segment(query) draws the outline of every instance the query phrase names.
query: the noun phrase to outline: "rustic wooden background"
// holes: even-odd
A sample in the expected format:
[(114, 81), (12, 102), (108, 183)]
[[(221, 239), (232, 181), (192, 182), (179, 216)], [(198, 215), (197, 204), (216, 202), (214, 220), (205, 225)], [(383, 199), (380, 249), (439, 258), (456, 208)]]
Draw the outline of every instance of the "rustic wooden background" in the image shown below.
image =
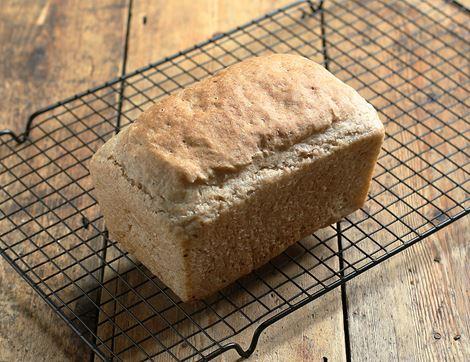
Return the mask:
[[(2, 0), (0, 10), (0, 128), (8, 127), (20, 132), (28, 115), (38, 108), (172, 53), (209, 37), (216, 32), (230, 28), (289, 2), (285, 0), (222, 0), (182, 0), (178, 1), (108, 0), (99, 1), (83, 0)], [(470, 360), (469, 334), (470, 326), (468, 249), (469, 218), (461, 220), (347, 284), (343, 300), (340, 289), (335, 290), (268, 329), (261, 338), (259, 347), (252, 359), (266, 361), (277, 360), (320, 361), (325, 357), (330, 361), (344, 361), (349, 355), (353, 361), (419, 360), (423, 361)], [(80, 361), (93, 359), (91, 352), (4, 261), (0, 259), (0, 361)], [(124, 65), (125, 42), (128, 34), (128, 56)], [(233, 360), (236, 354), (226, 354), (221, 359)], [(346, 331), (343, 314), (346, 309), (347, 327)]]

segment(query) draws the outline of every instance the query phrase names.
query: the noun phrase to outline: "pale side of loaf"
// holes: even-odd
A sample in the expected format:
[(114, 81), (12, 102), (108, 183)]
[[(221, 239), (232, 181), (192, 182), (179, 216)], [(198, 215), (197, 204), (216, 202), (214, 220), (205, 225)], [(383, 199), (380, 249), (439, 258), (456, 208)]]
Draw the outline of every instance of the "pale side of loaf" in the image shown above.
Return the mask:
[(265, 263), (297, 241), (319, 229), (337, 221), (362, 206), (366, 198), (372, 174), (384, 136), (384, 128), (375, 111), (359, 94), (316, 63), (299, 56), (275, 54), (246, 60), (157, 103), (141, 115), (138, 120), (105, 143), (91, 159), (90, 168), (95, 187), (95, 193), (111, 236), (136, 257), (166, 284), (184, 301), (203, 298), (213, 293)]

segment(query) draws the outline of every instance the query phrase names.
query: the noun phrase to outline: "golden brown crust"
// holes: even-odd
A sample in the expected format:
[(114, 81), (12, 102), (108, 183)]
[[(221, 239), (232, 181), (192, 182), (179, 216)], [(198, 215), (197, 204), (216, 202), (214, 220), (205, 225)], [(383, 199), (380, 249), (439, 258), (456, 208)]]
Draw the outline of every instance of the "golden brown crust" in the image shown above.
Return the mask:
[(365, 200), (373, 169), (384, 135), (384, 129), (374, 109), (351, 88), (340, 81), (320, 66), (305, 58), (289, 55), (271, 55), (244, 61), (159, 102), (143, 113), (139, 119), (110, 140), (94, 155), (90, 163), (90, 170), (95, 186), (95, 192), (111, 235), (138, 258), (184, 300), (197, 299), (209, 295), (275, 256), (297, 240), (359, 208)]
[(254, 157), (262, 155), (264, 151), (284, 149), (328, 128), (334, 122), (349, 120), (365, 102), (357, 94), (353, 89), (345, 85), (322, 67), (314, 62), (299, 56), (283, 54), (275, 54), (250, 59), (232, 66), (209, 78), (195, 84), (162, 100), (143, 113), (134, 125), (127, 130), (126, 137), (121, 138), (118, 147), (126, 147), (126, 154), (139, 153), (134, 147), (144, 147), (146, 151), (146, 168), (153, 166), (165, 169), (173, 182), (194, 183), (206, 183), (216, 176), (238, 172), (251, 163)]

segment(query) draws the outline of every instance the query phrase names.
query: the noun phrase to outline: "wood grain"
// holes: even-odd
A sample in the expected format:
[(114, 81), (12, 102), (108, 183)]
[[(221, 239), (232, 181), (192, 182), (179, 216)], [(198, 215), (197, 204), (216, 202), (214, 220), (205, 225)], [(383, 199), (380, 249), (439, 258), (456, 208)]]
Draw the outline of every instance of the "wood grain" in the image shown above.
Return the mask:
[(222, 31), (229, 30), (269, 11), (290, 3), (288, 0), (261, 0), (256, 2), (245, 0), (241, 1), (189, 0), (174, 2), (158, 0), (150, 3), (139, 1), (135, 2), (132, 12), (133, 16), (131, 24), (129, 46), (128, 70), (139, 67), (205, 40)]
[[(412, 141), (415, 136), (404, 129), (412, 117), (435, 129), (440, 123), (439, 118), (449, 122), (456, 122), (456, 116), (443, 112), (441, 104), (451, 104), (455, 101), (443, 95), (437, 102), (421, 102), (427, 93), (434, 92), (439, 96), (444, 90), (456, 87), (466, 76), (457, 69), (468, 69), (468, 62), (462, 56), (452, 59), (457, 68), (441, 63), (455, 54), (445, 46), (456, 39), (439, 36), (445, 27), (451, 27), (455, 21), (465, 22), (467, 16), (461, 13), (452, 19), (443, 16), (457, 11), (453, 6), (436, 1), (437, 10), (417, 1), (411, 1), (415, 8), (402, 4), (380, 10), (381, 21), (376, 15), (369, 15), (375, 5), (360, 7), (346, 17), (352, 25), (328, 38), (347, 52), (343, 56), (339, 49), (332, 49), (330, 55), (347, 64), (350, 56), (357, 59), (364, 57), (364, 62), (348, 69), (353, 73), (359, 74), (364, 64), (370, 69), (379, 61), (387, 64), (375, 70), (379, 80), (369, 89), (362, 89), (362, 94), (378, 108), (386, 109), (381, 115), (388, 134), (394, 134), (394, 140), (387, 139), (383, 148), (392, 153), (397, 160), (407, 160), (408, 167), (393, 168), (394, 161), (387, 155), (380, 161), (385, 170), (391, 170), (380, 181), (390, 189), (394, 183), (412, 174), (410, 170), (420, 170), (426, 167), (426, 161), (433, 165), (419, 172), (424, 178), (413, 176), (402, 185), (394, 188), (395, 192), (420, 211), (403, 218), (407, 226), (393, 217), (378, 216), (379, 220), (391, 223), (388, 229), (399, 235), (405, 235), (415, 227), (422, 232), (433, 225), (419, 226), (437, 214), (432, 205), (426, 204), (426, 200), (445, 210), (454, 205), (448, 198), (432, 201), (441, 194), (425, 180), (438, 177), (454, 168), (449, 161), (440, 162), (448, 167), (440, 167), (438, 163), (446, 155), (451, 155), (454, 149), (468, 147), (464, 140), (455, 139), (452, 146), (447, 145), (439, 147), (440, 155), (424, 144), (437, 145), (452, 137), (453, 132), (446, 128), (423, 136), (411, 148), (416, 153), (423, 152), (421, 158), (399, 145)], [(352, 361), (466, 361), (470, 359), (469, 324), (470, 300), (469, 296), (470, 275), (468, 267), (469, 253), (469, 218), (467, 217), (426, 239), (388, 261), (346, 284), (348, 327)], [(376, 199), (391, 212), (400, 216), (412, 210), (390, 193), (385, 193)], [(403, 12), (417, 19), (423, 13), (428, 13), (437, 23), (423, 17), (416, 23), (430, 33), (418, 29), (417, 25), (405, 20)], [(362, 88), (361, 80), (371, 84), (375, 79), (375, 75), (365, 74), (354, 81), (355, 88)], [(357, 245), (369, 254), (378, 248), (367, 238)], [(344, 255), (350, 260), (358, 260), (362, 255), (352, 246)], [(377, 223), (365, 222), (361, 226), (365, 234), (377, 231)], [(435, 187), (450, 188), (452, 176), (440, 178)], [(469, 161), (463, 155), (450, 156), (459, 165)], [(460, 87), (452, 93), (461, 100), (468, 97)], [(366, 26), (361, 15), (375, 26), (362, 28), (360, 36), (354, 27)], [(462, 103), (452, 106), (457, 113), (469, 112)], [(333, 15), (325, 19), (338, 29), (341, 25)], [(463, 189), (451, 193), (459, 200), (465, 200)], [(391, 234), (383, 233), (372, 234), (384, 242)], [(401, 92), (412, 95), (413, 102), (401, 100)], [(350, 240), (358, 240), (360, 235), (352, 231), (346, 233)], [(415, 124), (410, 131), (419, 135), (423, 128)], [(430, 64), (442, 64), (437, 71), (429, 71)], [(465, 49), (464, 41), (460, 41), (453, 45), (458, 49)], [(370, 202), (369, 211), (379, 210), (378, 204)], [(456, 27), (456, 32), (463, 38), (470, 36)], [(388, 47), (392, 39), (400, 39), (394, 47)], [(369, 41), (368, 36), (381, 38), (377, 43)], [(446, 77), (438, 86), (431, 83), (442, 77)], [(398, 59), (404, 59), (405, 70), (398, 70), (402, 65)], [(404, 240), (409, 240), (415, 235), (413, 230)], [(427, 48), (441, 50), (432, 55)], [(426, 43), (426, 47), (417, 46), (417, 41)], [(367, 55), (375, 52), (377, 60)], [(379, 46), (389, 48), (385, 51), (379, 51)], [(374, 183), (371, 193), (378, 191)], [(405, 196), (421, 188), (420, 192)], [(363, 44), (360, 50), (354, 44)], [(346, 72), (341, 72), (341, 76), (347, 77)], [(406, 51), (415, 47), (413, 53)], [(391, 103), (397, 106), (386, 107)]]
[(470, 330), (468, 312), (470, 307), (468, 286), (470, 282), (467, 263), (469, 256), (468, 244), (469, 224), (468, 218), (459, 221), (386, 262), (379, 267), (348, 283), (347, 287), (349, 331), (353, 361), (394, 361), (398, 360), (411, 361), (466, 361), (470, 355), (468, 339)]
[[(123, 57), (123, 44), (127, 14), (127, 0), (87, 1), (18, 1), (2, 1), (0, 12), (0, 80), (0, 103), (0, 128), (8, 127), (21, 133), (29, 114), (41, 107), (111, 78), (119, 75)], [(2, 258), (0, 262), (0, 361), (35, 361), (39, 360), (56, 361), (72, 360), (81, 361), (88, 359), (91, 351), (78, 337), (37, 295)]]
[[(469, 293), (470, 277), (467, 269), (469, 224), (467, 218), (453, 224), (398, 256), (348, 283), (346, 290), (351, 357), (353, 361), (422, 360), (469, 360)], [(88, 1), (9, 1), (3, 2), (0, 11), (0, 77), (3, 81), (0, 85), (0, 129), (6, 126), (18, 131), (22, 129), (27, 115), (40, 107), (121, 74), (128, 5), (126, 0)], [(133, 4), (129, 34), (128, 71), (175, 52), (280, 6), (290, 1), (233, 1), (197, 0), (144, 2), (135, 0)], [(84, 360), (90, 358), (90, 351), (2, 259), (0, 266), (0, 361), (67, 360)], [(346, 359), (340, 290), (338, 288), (270, 327), (262, 336), (252, 360), (269, 361), (283, 361), (287, 360), (310, 361), (318, 360), (341, 361)], [(108, 338), (117, 332), (102, 326), (97, 330), (101, 337)], [(122, 315), (115, 320), (121, 325), (130, 327), (135, 323)], [(242, 333), (235, 339), (245, 347), (251, 335)], [(109, 302), (102, 307), (114, 313), (123, 308)], [(235, 360), (237, 355), (231, 351), (218, 360)], [(125, 291), (123, 283), (114, 283), (114, 292)], [(125, 280), (136, 283), (137, 275), (130, 273)], [(117, 349), (125, 345), (119, 336), (114, 342)], [(128, 361), (137, 356), (133, 351), (123, 355)], [(164, 341), (169, 343), (175, 340), (169, 333)], [(146, 314), (148, 307), (141, 307), (137, 313)], [(129, 297), (126, 303), (136, 302)], [(152, 289), (144, 287), (142, 293)]]

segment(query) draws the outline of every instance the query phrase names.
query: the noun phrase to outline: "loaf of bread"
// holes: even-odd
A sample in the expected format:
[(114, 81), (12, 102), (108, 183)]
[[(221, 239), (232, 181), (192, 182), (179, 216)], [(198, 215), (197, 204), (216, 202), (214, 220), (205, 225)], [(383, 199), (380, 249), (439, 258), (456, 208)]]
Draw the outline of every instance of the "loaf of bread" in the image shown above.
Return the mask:
[(133, 123), (105, 143), (91, 159), (90, 168), (96, 195), (111, 237), (116, 240), (175, 292), (184, 301), (204, 298), (269, 261), (295, 242), (319, 229), (337, 221), (362, 206), (366, 198), (372, 174), (384, 136), (384, 128), (375, 111), (357, 92), (316, 63), (300, 56), (277, 54), (249, 59), (221, 71), (216, 75), (193, 85), (154, 104)]

